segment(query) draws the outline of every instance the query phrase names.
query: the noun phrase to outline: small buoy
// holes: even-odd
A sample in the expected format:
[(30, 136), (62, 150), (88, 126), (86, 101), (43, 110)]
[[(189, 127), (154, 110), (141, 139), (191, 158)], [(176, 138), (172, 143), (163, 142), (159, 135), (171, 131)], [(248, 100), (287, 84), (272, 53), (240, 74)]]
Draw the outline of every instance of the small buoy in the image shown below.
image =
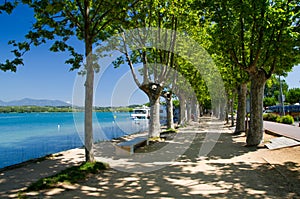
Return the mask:
[(60, 125), (57, 125), (58, 130), (60, 130)]

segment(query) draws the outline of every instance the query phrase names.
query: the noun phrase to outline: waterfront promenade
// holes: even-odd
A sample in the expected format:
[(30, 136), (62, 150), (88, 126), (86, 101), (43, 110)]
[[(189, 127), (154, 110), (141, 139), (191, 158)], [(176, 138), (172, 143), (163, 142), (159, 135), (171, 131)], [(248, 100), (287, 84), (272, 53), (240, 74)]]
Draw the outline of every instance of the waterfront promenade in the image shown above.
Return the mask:
[[(232, 136), (233, 130), (222, 122), (216, 120), (212, 121), (203, 120), (199, 123), (195, 123), (190, 126), (180, 129), (179, 135), (195, 136), (186, 151), (171, 162), (164, 158), (181, 149), (184, 142), (175, 142), (176, 139), (168, 140), (164, 143), (155, 143), (136, 151), (141, 154), (166, 146), (170, 146), (160, 161), (152, 162), (135, 162), (129, 158), (109, 158), (105, 156), (100, 157), (101, 150), (96, 151), (97, 158), (102, 158), (102, 161), (111, 163), (111, 168), (100, 173), (91, 176), (87, 179), (71, 185), (67, 184), (61, 184), (55, 188), (33, 192), (26, 193), (26, 198), (129, 198), (225, 198), (300, 198), (299, 180), (300, 168), (300, 146), (274, 150), (269, 150), (265, 148), (259, 148), (245, 147), (246, 135)], [(0, 172), (0, 192), (1, 198), (17, 198), (18, 192), (41, 177), (51, 175), (68, 166), (76, 164), (84, 159), (83, 149), (75, 149), (63, 152), (51, 159), (33, 163), (17, 168)], [(143, 172), (131, 172), (121, 171), (131, 167), (146, 168)], [(272, 135), (265, 135), (265, 141), (272, 138)], [(147, 167), (159, 167), (150, 171)], [(101, 149), (101, 145), (97, 144), (95, 149)]]

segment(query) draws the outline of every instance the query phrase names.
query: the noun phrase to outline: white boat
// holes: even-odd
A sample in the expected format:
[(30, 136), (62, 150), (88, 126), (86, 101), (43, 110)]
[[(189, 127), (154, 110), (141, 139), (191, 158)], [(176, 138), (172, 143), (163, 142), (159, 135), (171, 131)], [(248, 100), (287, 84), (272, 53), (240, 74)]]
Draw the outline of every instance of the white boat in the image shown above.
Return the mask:
[(131, 118), (134, 120), (146, 120), (150, 118), (150, 108), (145, 106), (141, 107), (143, 108), (137, 108), (133, 109), (133, 111), (131, 115)]

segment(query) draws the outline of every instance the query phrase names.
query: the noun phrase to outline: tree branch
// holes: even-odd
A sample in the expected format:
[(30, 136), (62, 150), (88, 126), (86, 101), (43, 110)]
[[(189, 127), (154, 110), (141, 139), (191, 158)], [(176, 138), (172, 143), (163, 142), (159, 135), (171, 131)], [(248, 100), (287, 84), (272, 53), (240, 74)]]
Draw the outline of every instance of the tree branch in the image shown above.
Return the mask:
[(125, 33), (123, 33), (125, 32), (121, 33), (121, 39), (122, 37), (124, 51), (128, 65), (129, 65), (133, 78), (135, 82), (138, 87), (141, 87), (141, 85), (138, 79), (134, 70), (133, 64), (130, 58), (130, 56), (127, 49), (126, 42)]
[[(242, 16), (242, 10), (241, 10), (240, 14), (239, 18), (240, 16), (240, 35), (241, 43), (242, 53), (241, 51), (243, 65), (245, 66), (247, 65), (246, 62), (245, 48), (245, 44), (243, 43), (245, 43), (244, 32), (244, 20)], [(243, 6), (243, 4), (242, 0), (240, 2), (240, 6)]]

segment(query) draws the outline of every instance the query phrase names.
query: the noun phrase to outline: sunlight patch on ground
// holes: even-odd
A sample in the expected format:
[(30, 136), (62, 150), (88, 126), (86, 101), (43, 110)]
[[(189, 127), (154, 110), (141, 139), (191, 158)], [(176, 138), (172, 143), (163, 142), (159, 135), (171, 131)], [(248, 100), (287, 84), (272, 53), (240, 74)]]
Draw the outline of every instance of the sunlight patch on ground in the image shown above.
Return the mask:
[(154, 186), (153, 188), (152, 186), (150, 190), (145, 193), (147, 194), (156, 194), (160, 192), (160, 187), (158, 186)]
[(65, 191), (65, 189), (61, 188), (54, 188), (52, 189), (51, 189), (46, 192), (45, 191), (45, 195), (51, 196), (60, 194), (61, 193)]
[(197, 180), (184, 178), (180, 179), (175, 179), (167, 177), (165, 179), (171, 183), (172, 184), (177, 186), (186, 187), (190, 190), (188, 193), (193, 195), (198, 194), (205, 195), (221, 193), (225, 193), (229, 191), (233, 186), (232, 183), (228, 183), (224, 181), (221, 181), (216, 184), (209, 183), (201, 184), (201, 183), (198, 178)]
[(197, 163), (199, 164), (194, 165), (196, 164), (190, 166), (186, 165), (187, 166), (182, 167), (183, 172), (187, 172), (193, 174), (197, 173), (202, 172), (205, 174), (215, 173), (216, 169), (216, 167), (208, 165), (209, 164), (201, 163)]
[(266, 191), (260, 190), (256, 190), (248, 188), (244, 190), (249, 194), (254, 194), (252, 195), (258, 194), (262, 194), (260, 195), (266, 194)]

